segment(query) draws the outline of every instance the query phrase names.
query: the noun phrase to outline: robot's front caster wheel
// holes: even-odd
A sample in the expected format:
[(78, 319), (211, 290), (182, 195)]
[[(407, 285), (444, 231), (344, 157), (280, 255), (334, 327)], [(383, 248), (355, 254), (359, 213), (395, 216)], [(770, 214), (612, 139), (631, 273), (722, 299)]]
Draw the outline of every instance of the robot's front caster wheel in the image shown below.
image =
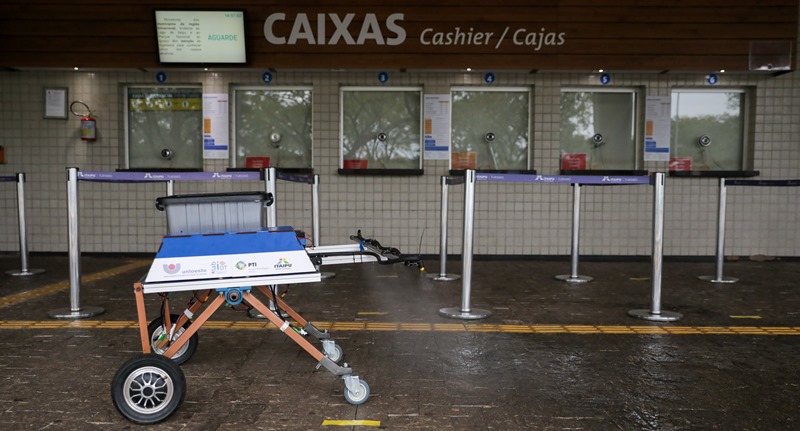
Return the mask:
[(121, 414), (133, 422), (140, 424), (151, 424), (165, 420), (179, 408), (185, 398), (186, 388), (185, 376), (180, 368), (174, 361), (157, 354), (145, 354), (127, 361), (117, 372), (112, 381), (111, 394), (114, 405)]
[(338, 365), (342, 360), (344, 355), (343, 349), (332, 340), (321, 340), (323, 347), (323, 351), (326, 356), (332, 361)]
[(354, 387), (345, 387), (343, 395), (346, 401), (350, 404), (354, 405), (358, 405), (362, 404), (366, 402), (370, 394), (370, 389), (368, 384), (363, 380), (359, 379), (357, 383), (352, 386)]
[[(151, 342), (151, 348), (153, 352), (158, 354), (163, 355), (169, 347), (169, 343), (162, 347), (158, 347), (158, 342), (160, 338), (168, 336), (172, 328), (165, 328), (162, 317), (158, 317), (148, 324), (148, 332)], [(175, 353), (171, 359), (178, 365), (182, 364), (190, 359), (197, 349), (199, 342), (198, 334), (195, 332), (189, 340)], [(176, 328), (170, 341), (174, 341), (181, 336), (190, 325), (188, 320), (181, 328)], [(180, 315), (174, 314), (170, 314), (170, 320), (173, 326), (178, 319)]]

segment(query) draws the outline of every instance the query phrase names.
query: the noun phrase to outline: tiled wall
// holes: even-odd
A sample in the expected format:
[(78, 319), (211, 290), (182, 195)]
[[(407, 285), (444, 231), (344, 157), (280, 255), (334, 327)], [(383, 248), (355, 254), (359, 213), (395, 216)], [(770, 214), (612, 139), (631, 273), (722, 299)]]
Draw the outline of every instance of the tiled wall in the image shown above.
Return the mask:
[[(63, 252), (67, 251), (66, 166), (95, 171), (117, 170), (123, 143), (121, 83), (155, 83), (155, 72), (0, 71), (0, 145), (5, 146), (6, 164), (0, 166), (0, 177), (25, 171), (29, 250), (33, 252)], [(358, 229), (384, 243), (412, 252), (439, 254), (440, 177), (449, 171), (446, 161), (426, 161), (422, 177), (358, 177), (338, 175), (338, 88), (343, 85), (379, 85), (376, 72), (277, 72), (272, 85), (313, 85), (314, 168), (321, 178), (321, 237), (316, 240), (325, 245), (344, 243)], [(498, 255), (566, 255), (570, 254), (572, 189), (565, 185), (479, 183), (476, 196), (475, 253)], [(80, 188), (80, 244), (83, 252), (155, 252), (165, 229), (165, 216), (154, 208), (154, 199), (165, 194), (164, 184), (81, 183)], [(800, 75), (792, 73), (780, 76), (720, 74), (719, 86), (747, 86), (756, 88), (754, 167), (766, 179), (800, 178)], [(729, 187), (727, 255), (800, 256), (797, 230), (799, 207), (798, 188)], [(582, 187), (581, 250), (582, 255), (650, 255), (652, 190), (649, 186), (589, 187)], [(708, 256), (715, 253), (718, 179), (666, 178), (665, 255)], [(559, 173), (559, 91), (562, 86), (599, 85), (596, 74), (552, 73), (497, 73), (496, 86), (530, 86), (533, 90), (532, 135), (532, 167), (542, 174)], [(79, 117), (72, 116), (67, 120), (43, 119), (43, 88), (69, 87), (69, 99), (85, 101), (95, 112), (99, 137), (94, 143), (79, 140)], [(633, 74), (613, 73), (612, 86), (643, 88), (646, 95), (668, 95), (672, 87), (707, 87), (703, 73)], [(483, 73), (425, 72), (390, 72), (390, 86), (423, 85), (426, 93), (448, 93), (450, 86), (482, 85)], [(278, 182), (278, 222), (311, 232), (310, 186)], [(261, 71), (180, 72), (168, 70), (168, 84), (202, 83), (205, 92), (227, 92), (230, 84), (260, 84)], [(18, 251), (14, 183), (0, 183), (0, 251)], [(461, 254), (463, 215), (463, 188), (451, 187), (448, 253)], [(262, 182), (179, 182), (175, 193), (263, 190)], [(226, 161), (206, 160), (205, 171), (223, 171)], [(666, 163), (648, 163), (643, 167), (651, 171), (666, 171)]]

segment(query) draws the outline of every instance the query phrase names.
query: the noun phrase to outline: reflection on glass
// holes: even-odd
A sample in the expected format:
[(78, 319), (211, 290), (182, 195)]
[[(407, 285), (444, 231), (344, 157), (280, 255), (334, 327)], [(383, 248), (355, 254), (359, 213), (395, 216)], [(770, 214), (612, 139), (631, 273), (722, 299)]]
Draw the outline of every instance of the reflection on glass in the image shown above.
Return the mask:
[(683, 91), (677, 90), (672, 92), (671, 101), (671, 143), (672, 159), (670, 163), (670, 170), (743, 170), (743, 135), (744, 93), (740, 91)]
[(451, 169), (508, 170), (524, 170), (528, 168), (529, 125), (529, 90), (503, 90), (493, 91), (477, 90), (455, 90), (451, 92), (452, 101)]
[(129, 87), (127, 91), (129, 169), (202, 169), (202, 88), (175, 88), (159, 87), (155, 88)]
[(342, 89), (342, 145), (343, 165), (345, 169), (357, 168), (380, 169), (421, 169), (421, 90), (356, 90)]
[(310, 168), (312, 164), (312, 95), (310, 89), (235, 89), (234, 94), (234, 109), (235, 127), (234, 134), (235, 156), (235, 167), (247, 167)]
[(561, 92), (560, 112), (561, 116), (560, 143), (562, 170), (636, 170), (635, 125), (635, 92), (566, 91)]

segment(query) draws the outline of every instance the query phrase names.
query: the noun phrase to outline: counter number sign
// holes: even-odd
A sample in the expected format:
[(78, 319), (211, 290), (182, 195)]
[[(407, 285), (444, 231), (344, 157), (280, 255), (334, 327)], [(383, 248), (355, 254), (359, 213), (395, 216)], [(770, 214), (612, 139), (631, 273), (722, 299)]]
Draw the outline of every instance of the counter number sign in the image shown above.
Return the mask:
[(494, 83), (495, 81), (495, 75), (492, 73), (490, 72), (485, 74), (484, 79), (485, 83), (490, 84)]
[(707, 83), (712, 86), (718, 83), (718, 79), (717, 75), (712, 73), (712, 74), (707, 75), (706, 80)]
[(381, 83), (386, 83), (389, 79), (389, 74), (386, 72), (380, 72), (378, 75), (378, 81)]
[(166, 72), (160, 71), (156, 73), (156, 79), (158, 83), (162, 83), (166, 82), (167, 78)]
[(267, 71), (262, 74), (262, 81), (267, 84), (271, 83), (273, 79), (273, 76), (271, 72)]
[(610, 74), (606, 73), (602, 73), (600, 76), (600, 82), (602, 85), (606, 85), (610, 83), (611, 82), (611, 78)]

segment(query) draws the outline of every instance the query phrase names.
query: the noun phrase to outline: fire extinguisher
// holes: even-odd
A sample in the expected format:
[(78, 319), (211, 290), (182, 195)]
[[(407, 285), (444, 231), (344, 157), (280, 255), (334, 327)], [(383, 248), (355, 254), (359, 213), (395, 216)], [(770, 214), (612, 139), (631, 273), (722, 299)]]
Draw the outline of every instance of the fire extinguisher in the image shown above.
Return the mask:
[[(96, 120), (91, 116), (92, 112), (86, 103), (79, 101), (73, 101), (70, 106), (70, 111), (75, 115), (81, 117), (80, 122), (80, 139), (86, 141), (95, 141), (97, 136)], [(78, 113), (73, 109), (76, 104), (82, 105), (85, 109), (84, 113)]]
[(80, 130), (81, 140), (88, 141), (96, 141), (96, 120), (89, 115), (92, 113), (88, 113), (88, 114), (82, 117), (80, 121)]

